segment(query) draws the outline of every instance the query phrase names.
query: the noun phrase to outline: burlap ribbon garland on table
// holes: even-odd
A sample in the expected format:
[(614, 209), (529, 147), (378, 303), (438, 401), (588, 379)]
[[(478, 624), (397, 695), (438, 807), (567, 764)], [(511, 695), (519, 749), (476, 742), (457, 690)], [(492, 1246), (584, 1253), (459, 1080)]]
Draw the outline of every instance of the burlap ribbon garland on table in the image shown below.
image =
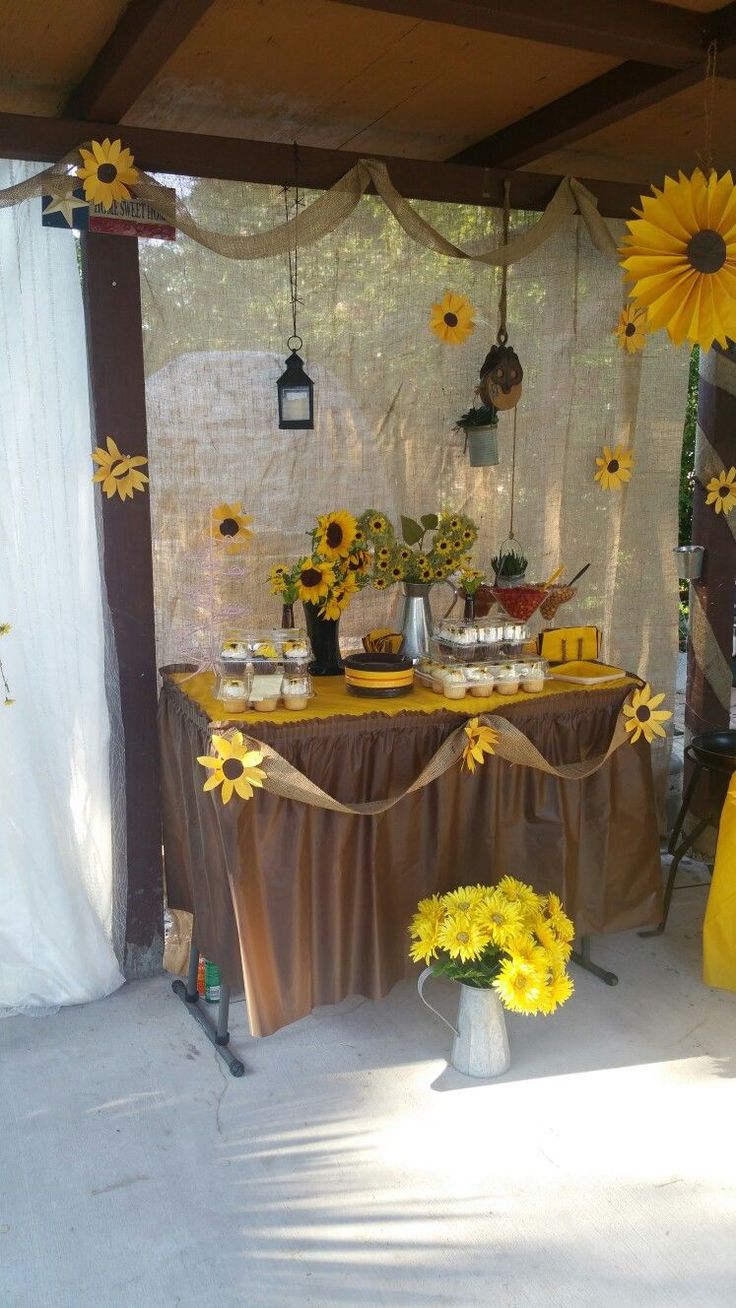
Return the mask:
[[(467, 740), (464, 722), (445, 740), (413, 783), (399, 795), (386, 799), (347, 805), (335, 799), (315, 784), (271, 747), (253, 738), (247, 738), (248, 748), (262, 751), (267, 777), (263, 787), (268, 792), (316, 807), (348, 815), (378, 815), (391, 809), (408, 795), (420, 790), (441, 776), (460, 759)], [(490, 714), (479, 715), (477, 721), (495, 730), (498, 738), (494, 745), (494, 756), (511, 763), (533, 768), (564, 780), (573, 781), (583, 780), (598, 771), (621, 745), (628, 742), (624, 713), (620, 712), (607, 751), (588, 760), (556, 766), (551, 764), (522, 732), (505, 718)]]
[[(547, 241), (569, 218), (579, 211), (594, 245), (602, 253), (617, 260), (616, 245), (590, 191), (574, 178), (564, 177), (538, 221), (504, 245), (492, 248), (477, 242), (465, 249), (455, 245), (427, 222), (393, 186), (385, 162), (373, 159), (361, 159), (341, 178), (296, 215), (266, 232), (229, 234), (209, 230), (196, 222), (183, 200), (142, 170), (135, 188), (135, 197), (150, 201), (168, 222), (203, 246), (224, 257), (243, 261), (278, 256), (294, 249), (297, 235), (300, 248), (312, 245), (341, 225), (352, 213), (371, 183), (406, 233), (418, 243), (437, 254), (453, 258), (468, 259), (494, 266), (507, 266), (525, 258)], [(0, 190), (0, 209), (45, 194), (62, 199), (81, 183), (69, 170), (81, 160), (75, 149), (53, 166), (16, 185)]]

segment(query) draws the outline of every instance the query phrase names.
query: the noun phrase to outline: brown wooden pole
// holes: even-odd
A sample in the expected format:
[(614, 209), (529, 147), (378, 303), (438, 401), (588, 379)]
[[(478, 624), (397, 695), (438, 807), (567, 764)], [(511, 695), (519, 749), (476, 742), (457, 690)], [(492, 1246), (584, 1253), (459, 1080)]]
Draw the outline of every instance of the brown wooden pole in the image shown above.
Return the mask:
[[(119, 667), (120, 693), (125, 752), (127, 867), (127, 914), (125, 940), (125, 970), (127, 977), (149, 975), (161, 969), (163, 942), (163, 910), (159, 765), (156, 720), (157, 696), (150, 510), (149, 493), (135, 493), (132, 499), (108, 498), (101, 491), (104, 550), (104, 572)], [(137, 240), (104, 234), (87, 234), (82, 237), (82, 265), (94, 441), (102, 446), (111, 435), (124, 454), (148, 456), (138, 250)]]
[[(706, 484), (714, 476), (736, 464), (736, 347), (726, 350), (716, 348), (701, 352), (698, 397), (698, 427), (696, 439), (692, 543), (705, 546), (702, 577), (691, 584), (687, 663), (687, 683), (685, 717), (686, 740), (704, 732), (721, 730), (729, 727), (732, 683), (732, 653), (736, 567), (736, 509), (728, 515), (715, 512), (713, 506), (706, 504)], [(693, 806), (695, 812), (704, 815), (709, 788), (702, 786)], [(711, 849), (707, 839), (700, 847), (707, 853)]]

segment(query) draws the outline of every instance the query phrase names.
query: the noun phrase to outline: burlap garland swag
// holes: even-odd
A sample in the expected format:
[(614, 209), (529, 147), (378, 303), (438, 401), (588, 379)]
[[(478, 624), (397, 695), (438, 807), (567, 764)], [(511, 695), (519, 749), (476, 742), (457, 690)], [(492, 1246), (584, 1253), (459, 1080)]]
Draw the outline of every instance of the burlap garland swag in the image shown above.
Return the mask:
[[(210, 231), (196, 222), (183, 200), (141, 170), (134, 196), (150, 201), (168, 222), (203, 246), (224, 257), (243, 261), (281, 255), (294, 248), (297, 224), (300, 248), (312, 245), (337, 228), (350, 216), (371, 183), (406, 233), (419, 244), (441, 256), (471, 260), (500, 267), (518, 262), (540, 247), (576, 212), (580, 213), (593, 244), (602, 254), (618, 259), (616, 245), (605, 222), (598, 211), (596, 198), (576, 178), (563, 177), (548, 205), (536, 223), (508, 243), (494, 249), (477, 243), (467, 250), (453, 244), (423, 218), (394, 187), (384, 161), (363, 158), (338, 181), (294, 217), (265, 232), (246, 235)], [(81, 182), (70, 170), (80, 161), (79, 150), (74, 150), (49, 168), (20, 183), (0, 191), (0, 209), (47, 193), (59, 199), (68, 196)]]
[[(467, 723), (463, 723), (445, 740), (413, 783), (399, 795), (388, 799), (352, 804), (343, 804), (318, 787), (274, 749), (257, 739), (245, 737), (248, 748), (262, 751), (267, 777), (262, 789), (277, 795), (341, 814), (358, 815), (376, 815), (388, 811), (410, 794), (420, 790), (442, 775), (460, 759), (467, 739), (464, 730)], [(598, 771), (621, 745), (629, 740), (625, 725), (626, 719), (622, 710), (618, 716), (613, 734), (606, 752), (590, 760), (556, 766), (552, 765), (522, 732), (505, 718), (490, 714), (479, 715), (478, 722), (493, 729), (498, 738), (494, 745), (494, 756), (509, 762), (536, 769), (565, 780), (579, 781)], [(217, 732), (219, 727), (215, 723), (212, 729)]]

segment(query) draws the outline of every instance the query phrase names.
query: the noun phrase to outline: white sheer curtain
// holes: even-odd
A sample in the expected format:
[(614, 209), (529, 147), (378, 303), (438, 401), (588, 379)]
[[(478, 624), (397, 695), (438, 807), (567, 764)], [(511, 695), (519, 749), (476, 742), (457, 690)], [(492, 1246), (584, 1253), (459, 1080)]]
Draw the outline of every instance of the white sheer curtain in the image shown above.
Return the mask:
[[(38, 200), (0, 212), (0, 623), (11, 623), (11, 631), (0, 638), (0, 651), (14, 704), (0, 707), (0, 1012), (42, 1010), (98, 998), (116, 989), (123, 981), (113, 949), (113, 877), (110, 776), (110, 723), (105, 690), (105, 627), (92, 472), (84, 322), (75, 242), (70, 233), (41, 228)], [(38, 168), (0, 160), (0, 187), (26, 177)]]

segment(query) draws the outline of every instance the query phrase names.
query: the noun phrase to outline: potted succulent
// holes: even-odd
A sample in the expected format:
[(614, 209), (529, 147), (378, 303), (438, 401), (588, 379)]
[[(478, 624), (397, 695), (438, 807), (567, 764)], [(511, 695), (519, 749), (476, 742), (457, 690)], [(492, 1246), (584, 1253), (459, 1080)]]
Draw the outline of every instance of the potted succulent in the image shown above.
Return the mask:
[(527, 559), (521, 550), (514, 548), (503, 549), (490, 561), (495, 574), (495, 585), (502, 588), (515, 586), (523, 583), (528, 563)]
[(487, 404), (471, 408), (456, 421), (454, 430), (464, 432), (466, 447), (470, 452), (470, 466), (477, 467), (495, 465), (499, 463), (497, 440), (498, 415), (496, 408)]

